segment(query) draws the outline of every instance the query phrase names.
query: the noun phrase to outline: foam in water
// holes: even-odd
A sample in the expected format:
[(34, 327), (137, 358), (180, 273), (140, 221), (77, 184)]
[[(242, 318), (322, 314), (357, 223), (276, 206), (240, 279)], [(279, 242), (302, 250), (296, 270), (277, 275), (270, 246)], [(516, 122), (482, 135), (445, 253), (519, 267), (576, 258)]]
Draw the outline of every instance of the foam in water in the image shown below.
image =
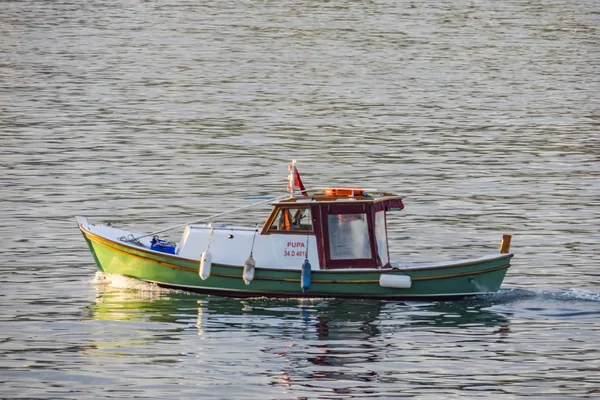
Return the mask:
[(158, 293), (183, 293), (183, 291), (165, 288), (162, 288), (155, 284), (117, 274), (107, 273), (97, 271), (94, 277), (90, 282), (94, 285), (104, 287), (109, 287), (113, 289), (120, 289), (133, 290), (141, 292)]
[(542, 296), (557, 300), (570, 301), (570, 300), (585, 301), (596, 302), (600, 302), (600, 294), (596, 293), (586, 292), (579, 291), (579, 290), (572, 289), (565, 292), (542, 292), (541, 295)]
[(563, 301), (575, 301), (600, 302), (600, 293), (584, 292), (579, 290), (573, 289), (566, 291), (555, 291), (515, 289), (514, 289), (502, 289), (496, 293), (488, 295), (479, 296), (480, 298), (488, 300), (506, 302), (530, 299), (552, 300)]

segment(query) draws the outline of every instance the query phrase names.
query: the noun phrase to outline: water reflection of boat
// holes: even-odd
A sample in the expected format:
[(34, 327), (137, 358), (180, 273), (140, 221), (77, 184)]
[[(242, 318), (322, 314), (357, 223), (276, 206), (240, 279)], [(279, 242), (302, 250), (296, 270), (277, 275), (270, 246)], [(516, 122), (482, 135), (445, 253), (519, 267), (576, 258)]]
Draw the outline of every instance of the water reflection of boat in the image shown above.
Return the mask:
[[(333, 322), (359, 322), (370, 323), (376, 319), (381, 307), (385, 302), (376, 300), (352, 302), (352, 307), (343, 307), (349, 302), (336, 299), (274, 299), (262, 298), (240, 299), (222, 297), (197, 295), (185, 292), (165, 291), (149, 285), (145, 290), (136, 290), (120, 288), (102, 287), (99, 291), (96, 303), (88, 307), (93, 319), (123, 321), (163, 322), (189, 324), (193, 318), (198, 329), (207, 330), (205, 324), (210, 320), (225, 326), (229, 329), (252, 328), (253, 325), (243, 321), (243, 317), (265, 317), (261, 320), (252, 320), (262, 327), (267, 320), (275, 320), (282, 325), (289, 323), (298, 324), (304, 331), (308, 328), (319, 337), (327, 337), (329, 329), (327, 325)], [(277, 324), (269, 323), (268, 326), (277, 327)]]
[[(256, 324), (263, 326), (266, 320), (275, 320), (282, 324), (293, 325), (305, 334), (308, 328), (313, 334), (312, 339), (360, 338), (379, 335), (383, 331), (430, 326), (459, 327), (467, 325), (496, 326), (507, 323), (507, 316), (486, 309), (493, 304), (483, 297), (455, 302), (409, 303), (380, 300), (346, 299), (283, 299), (261, 298), (239, 299), (226, 297), (197, 295), (185, 292), (167, 291), (143, 282), (148, 286), (142, 290), (104, 286), (99, 288), (96, 303), (88, 307), (93, 319), (123, 321), (165, 322), (179, 324), (193, 324), (205, 331), (210, 328), (202, 323), (209, 320), (220, 323), (230, 329), (251, 328)], [(229, 317), (256, 317), (257, 315), (266, 319), (253, 319), (242, 324), (241, 320)], [(269, 323), (270, 327), (277, 328), (277, 324)]]
[(467, 341), (480, 338), (501, 340), (510, 334), (509, 316), (488, 310), (493, 302), (476, 298), (469, 301), (411, 304), (378, 300), (340, 299), (239, 299), (166, 291), (150, 286), (143, 291), (108, 286), (100, 286), (97, 299), (89, 308), (92, 319), (131, 322), (144, 329), (146, 336), (145, 343), (156, 343), (155, 336), (161, 342), (169, 335), (169, 341), (179, 340), (188, 355), (198, 362), (229, 362), (233, 359), (260, 360), (268, 365), (262, 373), (268, 375), (272, 385), (299, 390), (321, 388), (328, 391), (332, 382), (337, 382), (341, 385), (365, 385), (359, 391), (380, 383), (382, 379), (393, 379), (382, 369), (392, 359), (412, 362), (425, 352), (428, 344), (437, 347), (457, 344), (450, 339)]

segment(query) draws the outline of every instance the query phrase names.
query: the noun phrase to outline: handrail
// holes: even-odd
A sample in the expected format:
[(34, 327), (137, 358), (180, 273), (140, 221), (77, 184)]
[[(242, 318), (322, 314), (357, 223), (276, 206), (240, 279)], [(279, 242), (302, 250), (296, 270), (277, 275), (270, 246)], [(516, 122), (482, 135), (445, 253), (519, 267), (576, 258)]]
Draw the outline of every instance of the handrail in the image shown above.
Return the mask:
[(286, 194), (285, 196), (281, 196), (273, 198), (266, 199), (256, 203), (254, 203), (234, 209), (223, 212), (206, 217), (201, 218), (196, 220), (175, 225), (161, 230), (155, 231), (151, 233), (134, 238), (131, 240), (136, 240), (147, 237), (152, 236), (172, 230), (186, 225), (191, 224), (202, 222), (218, 217), (235, 212), (245, 209), (260, 205), (269, 202), (276, 201), (280, 199), (286, 198), (289, 196)]

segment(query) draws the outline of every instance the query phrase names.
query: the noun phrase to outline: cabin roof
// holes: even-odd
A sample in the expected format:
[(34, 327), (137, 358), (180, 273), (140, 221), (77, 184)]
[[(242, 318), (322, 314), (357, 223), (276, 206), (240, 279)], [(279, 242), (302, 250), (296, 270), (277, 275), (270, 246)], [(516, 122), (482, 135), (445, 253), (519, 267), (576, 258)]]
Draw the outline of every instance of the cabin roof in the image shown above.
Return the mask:
[(306, 196), (294, 196), (286, 199), (273, 202), (272, 205), (278, 206), (301, 205), (305, 205), (319, 203), (334, 203), (338, 204), (343, 203), (366, 203), (371, 204), (383, 201), (396, 200), (402, 200), (403, 197), (392, 193), (384, 192), (378, 192), (374, 193), (367, 193), (359, 195), (330, 195), (323, 193), (319, 193)]

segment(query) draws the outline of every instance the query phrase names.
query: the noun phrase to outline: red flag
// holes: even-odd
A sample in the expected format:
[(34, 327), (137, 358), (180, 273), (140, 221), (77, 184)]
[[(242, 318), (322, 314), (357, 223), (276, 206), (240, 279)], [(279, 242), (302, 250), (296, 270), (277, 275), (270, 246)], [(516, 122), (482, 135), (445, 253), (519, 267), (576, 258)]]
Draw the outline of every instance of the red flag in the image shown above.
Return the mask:
[(298, 171), (295, 165), (295, 160), (289, 167), (290, 172), (289, 179), (288, 189), (293, 195), (293, 189), (299, 188), (302, 195), (307, 196), (307, 192), (303, 184)]
[(307, 196), (307, 192), (304, 185), (303, 184), (299, 173), (297, 169), (295, 169), (295, 186), (299, 188), (300, 190), (302, 195)]

